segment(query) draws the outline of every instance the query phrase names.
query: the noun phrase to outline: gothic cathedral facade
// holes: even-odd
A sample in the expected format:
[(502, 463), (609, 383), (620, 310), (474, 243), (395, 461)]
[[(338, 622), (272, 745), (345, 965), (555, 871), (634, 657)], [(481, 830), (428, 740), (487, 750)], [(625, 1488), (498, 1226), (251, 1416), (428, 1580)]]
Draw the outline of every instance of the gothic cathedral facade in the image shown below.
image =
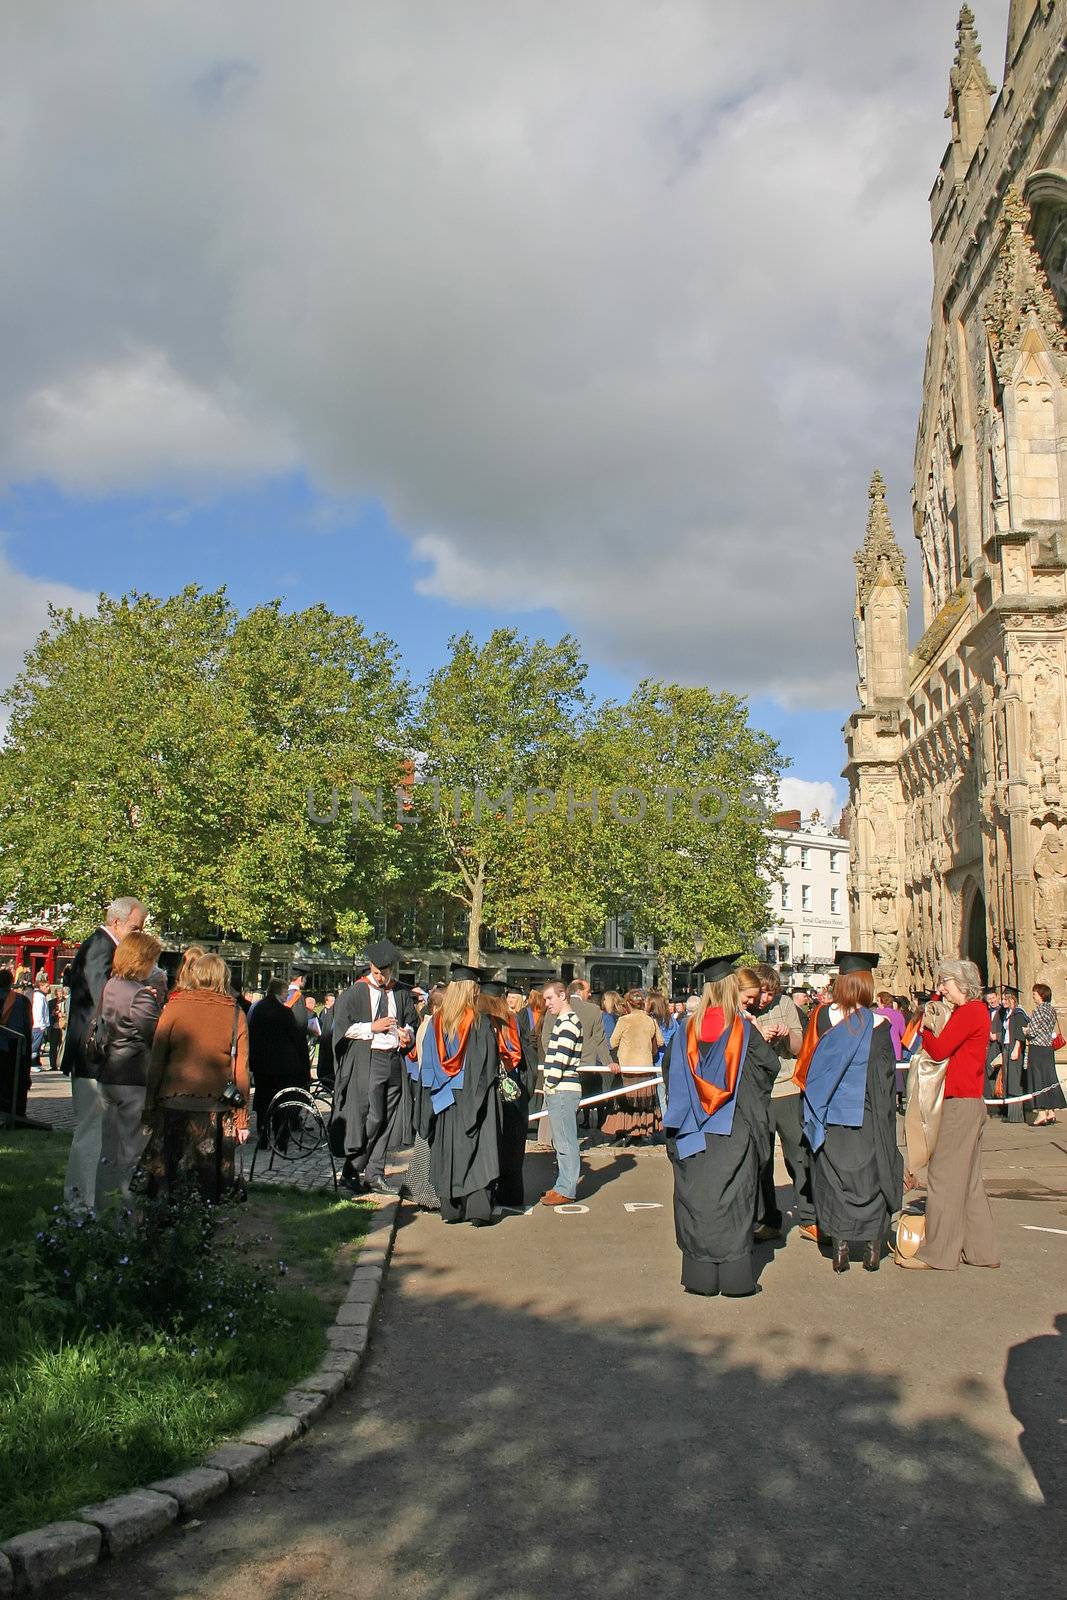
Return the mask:
[(881, 475), (872, 480), (866, 538), (858, 554), (855, 626), (860, 705), (846, 725), (851, 865), (850, 937), (854, 948), (878, 950), (887, 988), (930, 988), (939, 957), (962, 955), (976, 960), (990, 982), (1021, 989), (1046, 980), (1061, 1003), (1067, 994), (1067, 194), (1067, 3), (1063, 0), (1011, 0), (1003, 86), (997, 96), (983, 64), (971, 7), (962, 7), (948, 103), (953, 135), (932, 194), (934, 296), (912, 490), (915, 532), (921, 548), (924, 632), (909, 650), (904, 557), (891, 529)]

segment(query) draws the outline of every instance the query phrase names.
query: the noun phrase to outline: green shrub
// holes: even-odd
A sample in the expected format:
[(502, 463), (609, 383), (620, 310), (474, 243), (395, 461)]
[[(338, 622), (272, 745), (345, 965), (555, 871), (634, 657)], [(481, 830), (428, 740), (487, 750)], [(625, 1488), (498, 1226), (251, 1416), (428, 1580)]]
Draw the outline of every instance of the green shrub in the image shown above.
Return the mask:
[(18, 1343), (38, 1337), (53, 1343), (96, 1332), (116, 1332), (135, 1342), (179, 1338), (213, 1351), (232, 1339), (258, 1334), (274, 1321), (278, 1277), (287, 1270), (280, 1261), (273, 1272), (238, 1259), (236, 1245), (218, 1241), (219, 1210), (191, 1191), (179, 1197), (164, 1196), (96, 1214), (64, 1206), (54, 1207), (48, 1219), (42, 1218), (34, 1238), (0, 1254), (0, 1274), (13, 1291)]

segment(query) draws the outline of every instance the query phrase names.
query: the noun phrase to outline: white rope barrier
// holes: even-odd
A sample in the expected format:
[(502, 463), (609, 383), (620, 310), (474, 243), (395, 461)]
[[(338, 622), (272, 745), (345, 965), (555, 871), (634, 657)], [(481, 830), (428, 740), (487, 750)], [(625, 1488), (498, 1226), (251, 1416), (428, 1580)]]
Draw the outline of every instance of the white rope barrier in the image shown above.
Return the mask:
[[(580, 1109), (612, 1099), (622, 1095), (630, 1094), (658, 1086), (663, 1080), (656, 1076), (643, 1082), (612, 1090), (582, 1099), (578, 1103), (576, 1109)], [(548, 1115), (547, 1109), (543, 1108), (529, 1115), (528, 1122), (535, 1122)], [(636, 1071), (645, 1071), (649, 1069), (621, 1069), (632, 1073)], [(578, 1069), (587, 1071), (591, 1069)]]
[(989, 1106), (1003, 1106), (1022, 1103), (1037, 1099), (1040, 1095), (1053, 1092), (1057, 1089), (1062, 1089), (1062, 1085), (1056, 1083), (1038, 1091), (1007, 1098), (986, 1098), (983, 1103)]

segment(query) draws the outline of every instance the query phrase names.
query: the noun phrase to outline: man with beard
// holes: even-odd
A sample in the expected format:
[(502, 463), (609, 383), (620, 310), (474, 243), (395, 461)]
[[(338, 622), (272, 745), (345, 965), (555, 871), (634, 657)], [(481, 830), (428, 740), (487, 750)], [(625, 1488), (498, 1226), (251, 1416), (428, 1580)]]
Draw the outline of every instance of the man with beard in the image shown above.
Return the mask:
[(335, 1075), (331, 1133), (345, 1159), (340, 1184), (354, 1194), (367, 1189), (394, 1195), (398, 1192), (385, 1178), (385, 1162), (403, 1092), (403, 1057), (413, 1044), (418, 1020), (411, 990), (394, 984), (393, 976), (402, 954), (388, 938), (367, 947), (368, 972), (340, 995), (334, 1009), (333, 1040)]

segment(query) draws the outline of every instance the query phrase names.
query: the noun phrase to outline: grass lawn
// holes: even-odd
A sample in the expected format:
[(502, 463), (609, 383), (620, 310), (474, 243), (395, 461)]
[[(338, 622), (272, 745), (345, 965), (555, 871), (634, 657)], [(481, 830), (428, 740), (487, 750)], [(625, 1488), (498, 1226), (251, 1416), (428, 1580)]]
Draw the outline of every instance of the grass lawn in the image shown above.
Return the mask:
[[(334, 1199), (330, 1193), (255, 1186), (246, 1204), (225, 1207), (217, 1242), (232, 1255), (277, 1272), (279, 1258), (287, 1264), (268, 1332), (211, 1350), (196, 1348), (189, 1339), (135, 1343), (115, 1332), (86, 1332), (69, 1342), (28, 1333), (16, 1306), (8, 1304), (0, 1318), (0, 1539), (70, 1514), (74, 1509), (179, 1470), (264, 1411), (317, 1364), (326, 1348), (325, 1330), (343, 1296), (372, 1207)], [(0, 1247), (31, 1239), (53, 1206), (60, 1202), (69, 1141), (65, 1135), (12, 1131), (0, 1134)]]

